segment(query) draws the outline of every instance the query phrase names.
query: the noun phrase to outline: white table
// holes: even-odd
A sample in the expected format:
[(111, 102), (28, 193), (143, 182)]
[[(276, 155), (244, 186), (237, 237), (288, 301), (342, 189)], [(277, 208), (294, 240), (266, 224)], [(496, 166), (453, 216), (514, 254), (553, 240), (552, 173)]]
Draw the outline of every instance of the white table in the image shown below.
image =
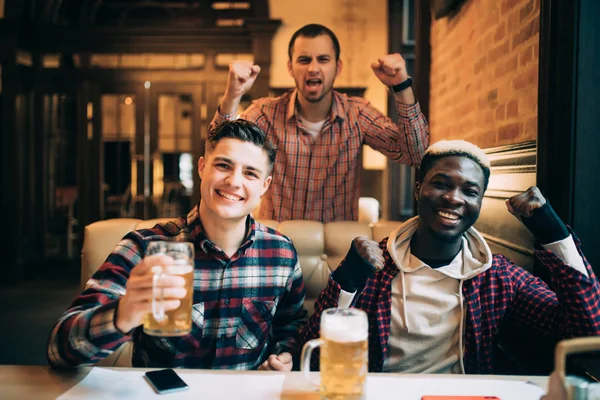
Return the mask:
[[(67, 370), (57, 370), (44, 366), (31, 366), (5, 365), (0, 367), (0, 399), (55, 399), (60, 396), (79, 383), (94, 367), (83, 367)], [(423, 385), (427, 386), (427, 380), (443, 379), (462, 379), (466, 378), (476, 380), (489, 379), (530, 381), (545, 390), (547, 383), (547, 377), (535, 376), (515, 376), (477, 375), (461, 376), (457, 375), (401, 374), (369, 374), (369, 378), (374, 377), (382, 377), (400, 380), (415, 379), (424, 380)], [(290, 372), (285, 374), (281, 399), (293, 400), (298, 399), (319, 399), (318, 395), (315, 390), (304, 378), (303, 374), (299, 372)], [(243, 371), (187, 370), (178, 370), (180, 372), (184, 371), (192, 379), (195, 374), (205, 378), (207, 374), (217, 374), (231, 377), (231, 384), (235, 386), (236, 376), (243, 376), (249, 374), (268, 374), (272, 372)], [(145, 369), (123, 368), (106, 368), (112, 371), (145, 371)], [(157, 399), (169, 399), (168, 395), (157, 397)], [(391, 398), (401, 398), (400, 394), (396, 394)], [(315, 378), (318, 373), (313, 373)]]

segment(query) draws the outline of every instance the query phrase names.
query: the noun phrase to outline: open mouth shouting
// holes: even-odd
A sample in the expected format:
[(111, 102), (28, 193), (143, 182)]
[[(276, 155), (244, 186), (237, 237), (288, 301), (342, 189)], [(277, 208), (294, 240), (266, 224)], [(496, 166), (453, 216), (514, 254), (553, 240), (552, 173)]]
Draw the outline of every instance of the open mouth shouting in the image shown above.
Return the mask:
[(455, 212), (451, 211), (446, 211), (438, 210), (437, 209), (436, 214), (441, 223), (446, 226), (453, 227), (459, 224), (462, 217), (461, 215)]
[(312, 91), (316, 91), (320, 88), (322, 84), (322, 80), (318, 78), (310, 78), (312, 79), (307, 79), (305, 82), (307, 88)]
[(215, 190), (218, 195), (222, 198), (235, 202), (239, 202), (244, 200), (244, 198), (238, 195), (228, 192), (221, 190)]

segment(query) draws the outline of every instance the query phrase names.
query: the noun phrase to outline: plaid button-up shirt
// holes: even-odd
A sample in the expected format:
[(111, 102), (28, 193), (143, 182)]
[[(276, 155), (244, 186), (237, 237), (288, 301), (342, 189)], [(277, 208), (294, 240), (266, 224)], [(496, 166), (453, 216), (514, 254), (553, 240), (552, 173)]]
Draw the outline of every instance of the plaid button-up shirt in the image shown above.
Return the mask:
[[(497, 340), (503, 320), (510, 319), (515, 327), (533, 332), (540, 338), (554, 339), (600, 335), (600, 283), (581, 251), (580, 244), (573, 234), (579, 252), (584, 261), (588, 276), (567, 265), (550, 250), (536, 250), (535, 255), (550, 272), (553, 291), (540, 279), (514, 264), (503, 255), (494, 254), (491, 268), (464, 283), (462, 292), (465, 303), (466, 315), (464, 333), (464, 365), (466, 373), (493, 373), (494, 344)], [(367, 311), (369, 322), (369, 372), (381, 372), (388, 353), (388, 344), (391, 327), (391, 305), (392, 281), (399, 271), (387, 249), (387, 237), (379, 244), (384, 253), (385, 267), (368, 280), (362, 292), (354, 297), (352, 306)], [(315, 305), (315, 311), (301, 335), (301, 344), (319, 336), (320, 316), (324, 309), (337, 307), (341, 286), (330, 277), (328, 285), (320, 295)], [(316, 355), (312, 360), (313, 368), (319, 368)]]
[[(197, 205), (187, 216), (153, 228), (130, 232), (120, 242), (104, 263), (88, 282), (85, 291), (77, 297), (52, 330), (48, 344), (47, 355), (51, 364), (57, 366), (73, 366), (95, 362), (106, 357), (120, 345), (132, 339), (134, 344), (132, 364), (137, 367), (174, 367), (228, 369), (255, 369), (271, 354), (278, 354), (285, 351), (296, 353), (298, 335), (306, 320), (306, 312), (303, 308), (305, 289), (296, 252), (290, 240), (248, 217), (248, 236), (232, 259), (204, 236)], [(195, 251), (194, 290), (191, 334), (176, 338), (151, 336), (144, 334), (141, 326), (126, 334), (119, 332), (113, 321), (118, 301), (125, 293), (126, 282), (132, 269), (144, 256), (148, 243), (157, 240), (194, 242)]]
[[(239, 117), (255, 123), (265, 132), (278, 149), (273, 172), (273, 180), (270, 188), (262, 198), (256, 218), (280, 220), (301, 219), (328, 222), (336, 220), (357, 220), (360, 189), (359, 174), (361, 162), (362, 145), (366, 144), (381, 152), (393, 161), (410, 165), (419, 164), (429, 143), (428, 126), (418, 104), (408, 105), (396, 102), (399, 119), (399, 126), (361, 98), (348, 96), (334, 91), (331, 111), (316, 139), (304, 127), (297, 113), (296, 104), (297, 91), (293, 90), (277, 98), (264, 98), (255, 100)], [(217, 112), (210, 127), (222, 122), (225, 118)]]

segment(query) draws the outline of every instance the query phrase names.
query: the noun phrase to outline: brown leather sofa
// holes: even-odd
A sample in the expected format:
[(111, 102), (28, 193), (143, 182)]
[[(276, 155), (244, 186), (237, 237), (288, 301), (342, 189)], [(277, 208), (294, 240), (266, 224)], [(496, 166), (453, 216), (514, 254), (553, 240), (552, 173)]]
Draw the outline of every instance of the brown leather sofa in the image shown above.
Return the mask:
[[(379, 241), (397, 227), (401, 223), (390, 221), (380, 221), (376, 223), (371, 223), (356, 221), (346, 221), (323, 223), (315, 221), (295, 220), (280, 222), (265, 219), (262, 223), (277, 230), (291, 239), (298, 253), (300, 263), (306, 288), (305, 308), (312, 314), (315, 300), (326, 285), (329, 275), (338, 265), (347, 252), (351, 242), (356, 236), (363, 236)], [(147, 220), (124, 218), (116, 218), (93, 223), (85, 227), (81, 271), (81, 284), (83, 288), (88, 280), (103, 262), (121, 238), (131, 230), (152, 227), (157, 223), (170, 220), (170, 218)], [(100, 365), (131, 366), (131, 344), (123, 346), (106, 360), (101, 361)]]

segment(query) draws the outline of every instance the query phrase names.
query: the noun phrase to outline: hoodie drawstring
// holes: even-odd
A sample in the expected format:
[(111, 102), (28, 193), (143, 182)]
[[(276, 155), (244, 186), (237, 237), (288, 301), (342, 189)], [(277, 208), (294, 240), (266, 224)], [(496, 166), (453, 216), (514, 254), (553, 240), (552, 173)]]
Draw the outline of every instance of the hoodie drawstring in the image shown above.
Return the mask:
[(404, 325), (406, 329), (407, 332), (410, 333), (410, 330), (408, 324), (407, 311), (407, 307), (405, 280), (405, 276), (404, 270), (400, 269), (401, 274), (402, 286), (402, 297), (403, 313), (402, 313)]
[(463, 338), (464, 322), (466, 314), (464, 310), (464, 306), (463, 293), (462, 291), (464, 280), (461, 279), (459, 282), (459, 289), (460, 305), (461, 315), (459, 329), (459, 356), (461, 371), (462, 374), (465, 374), (464, 361), (464, 351)]

